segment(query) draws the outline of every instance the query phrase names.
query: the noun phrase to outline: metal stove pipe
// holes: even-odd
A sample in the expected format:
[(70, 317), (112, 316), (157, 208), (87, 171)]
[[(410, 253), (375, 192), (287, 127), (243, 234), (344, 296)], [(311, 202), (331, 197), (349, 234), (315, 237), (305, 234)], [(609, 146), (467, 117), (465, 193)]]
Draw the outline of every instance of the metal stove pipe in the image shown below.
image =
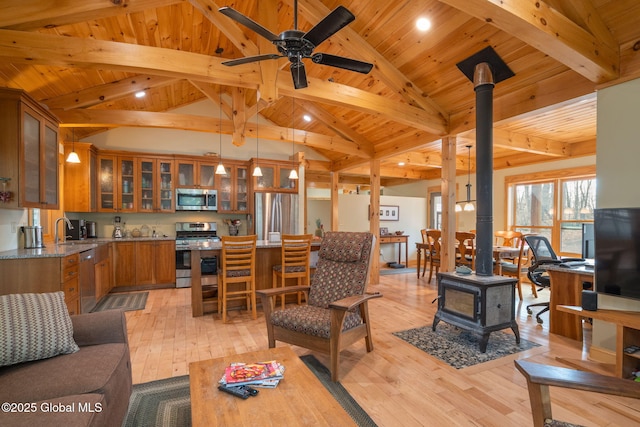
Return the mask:
[(477, 276), (493, 276), (493, 270), (493, 201), (492, 196), (493, 176), (493, 90), (495, 85), (491, 68), (487, 62), (482, 62), (475, 66), (473, 79), (476, 96), (476, 194), (477, 205), (476, 226), (476, 257), (475, 266)]

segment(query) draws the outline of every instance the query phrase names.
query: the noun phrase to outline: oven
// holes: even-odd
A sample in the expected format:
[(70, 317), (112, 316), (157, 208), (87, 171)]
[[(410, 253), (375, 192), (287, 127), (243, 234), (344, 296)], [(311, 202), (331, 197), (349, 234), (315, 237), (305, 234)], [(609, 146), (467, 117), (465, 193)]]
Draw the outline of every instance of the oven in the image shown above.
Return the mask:
[[(211, 247), (212, 243), (221, 241), (217, 236), (217, 227), (215, 222), (181, 222), (176, 224), (176, 249), (175, 253), (176, 261), (176, 288), (191, 287), (191, 248), (204, 248)], [(213, 284), (217, 283), (217, 256), (200, 259), (202, 279), (204, 283)]]

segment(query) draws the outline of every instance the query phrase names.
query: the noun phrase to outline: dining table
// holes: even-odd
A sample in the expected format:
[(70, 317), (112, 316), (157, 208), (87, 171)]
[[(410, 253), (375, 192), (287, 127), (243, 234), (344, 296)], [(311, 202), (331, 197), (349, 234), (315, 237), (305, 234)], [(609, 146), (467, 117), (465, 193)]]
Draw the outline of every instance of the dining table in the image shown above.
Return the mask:
[[(495, 260), (508, 259), (513, 259), (518, 258), (520, 252), (520, 248), (516, 247), (506, 246), (501, 246), (497, 245), (492, 247), (493, 257)], [(421, 242), (415, 242), (416, 247), (417, 251), (417, 277), (420, 277), (422, 251), (424, 250), (426, 255), (429, 251), (429, 244)], [(499, 276), (501, 273), (501, 263), (497, 262), (497, 268), (496, 272)], [(424, 271), (426, 271), (426, 266), (422, 274), (424, 277)]]

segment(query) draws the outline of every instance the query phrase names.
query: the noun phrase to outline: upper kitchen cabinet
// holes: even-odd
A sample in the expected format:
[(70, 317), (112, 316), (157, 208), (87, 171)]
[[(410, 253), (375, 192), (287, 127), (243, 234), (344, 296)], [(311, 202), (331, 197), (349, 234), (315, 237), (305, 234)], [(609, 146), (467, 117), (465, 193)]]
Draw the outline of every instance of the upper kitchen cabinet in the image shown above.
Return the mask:
[(156, 158), (138, 158), (138, 170), (140, 174), (139, 180), (141, 188), (139, 193), (138, 212), (174, 212), (173, 183), (173, 175), (174, 161), (170, 159)]
[(98, 212), (136, 212), (138, 208), (137, 186), (138, 176), (138, 164), (135, 157), (125, 157), (113, 155), (98, 155), (98, 168), (99, 172), (98, 185)]
[(218, 162), (199, 161), (194, 159), (176, 159), (177, 178), (176, 187), (185, 188), (190, 188), (215, 189), (215, 170)]
[(0, 207), (14, 208), (19, 207), (29, 207), (47, 209), (59, 209), (59, 192), (58, 159), (59, 152), (58, 133), (59, 120), (23, 91), (14, 89), (0, 88), (0, 145), (0, 176), (6, 184), (6, 191), (12, 192), (13, 196), (8, 202), (1, 203)]
[[(290, 162), (286, 162), (266, 161), (260, 160), (257, 163), (260, 167), (262, 172), (262, 177), (254, 177), (253, 186), (254, 191), (298, 192), (297, 191), (298, 180), (293, 180), (289, 179), (289, 175), (294, 165)], [(256, 166), (256, 160), (252, 159), (251, 171)]]
[(64, 163), (64, 190), (63, 194), (65, 211), (78, 212), (95, 212), (97, 209), (97, 202), (95, 189), (97, 165), (97, 150), (91, 143), (74, 142), (76, 143), (65, 143), (64, 150), (65, 160), (72, 150), (76, 152), (80, 160), (80, 163)]
[(218, 212), (223, 213), (248, 213), (250, 208), (249, 203), (249, 189), (248, 168), (245, 162), (241, 164), (224, 161), (226, 175), (217, 175), (218, 183)]

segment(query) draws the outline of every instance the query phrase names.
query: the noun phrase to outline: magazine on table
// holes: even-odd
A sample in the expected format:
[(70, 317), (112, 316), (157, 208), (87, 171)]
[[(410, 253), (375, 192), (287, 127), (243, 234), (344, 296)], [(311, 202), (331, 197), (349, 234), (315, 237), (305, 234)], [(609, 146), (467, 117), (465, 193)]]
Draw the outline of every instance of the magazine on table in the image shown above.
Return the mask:
[(239, 362), (233, 363), (225, 368), (224, 374), (218, 383), (230, 386), (252, 385), (256, 387), (271, 388), (275, 388), (283, 377), (285, 367), (274, 360), (270, 361), (253, 363), (248, 364)]

